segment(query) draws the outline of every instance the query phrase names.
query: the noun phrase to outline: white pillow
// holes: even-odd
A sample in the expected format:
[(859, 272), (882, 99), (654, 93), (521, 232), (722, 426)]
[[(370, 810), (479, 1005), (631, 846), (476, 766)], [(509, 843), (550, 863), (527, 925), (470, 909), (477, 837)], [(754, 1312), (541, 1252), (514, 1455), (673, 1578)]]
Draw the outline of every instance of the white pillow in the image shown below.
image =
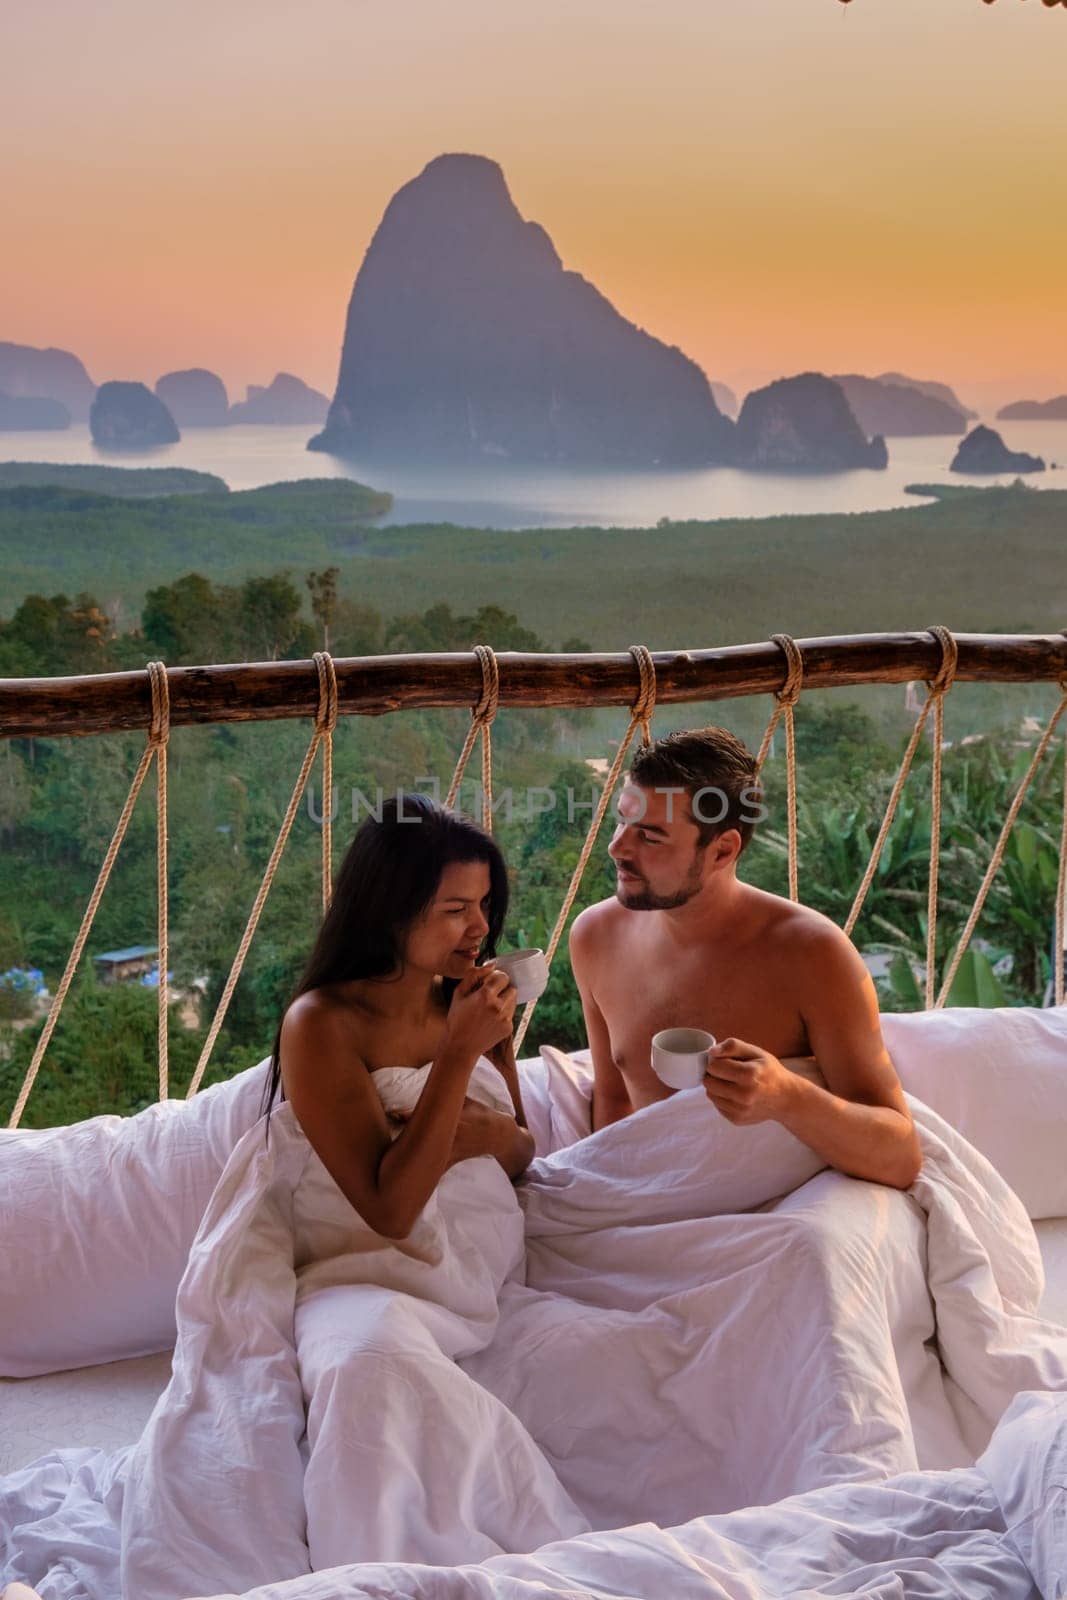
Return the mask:
[(882, 1033), (905, 1090), (930, 1106), (983, 1154), (1021, 1198), (1031, 1219), (1067, 1215), (1067, 1007), (1051, 1008), (949, 1008), (929, 1012), (883, 1015)]
[(193, 1098), (158, 1103), (132, 1117), (107, 1115), (55, 1129), (0, 1131), (0, 1377), (25, 1377), (165, 1350), (175, 1343), (175, 1295), (203, 1212), (233, 1147), (258, 1118), (270, 1059)]

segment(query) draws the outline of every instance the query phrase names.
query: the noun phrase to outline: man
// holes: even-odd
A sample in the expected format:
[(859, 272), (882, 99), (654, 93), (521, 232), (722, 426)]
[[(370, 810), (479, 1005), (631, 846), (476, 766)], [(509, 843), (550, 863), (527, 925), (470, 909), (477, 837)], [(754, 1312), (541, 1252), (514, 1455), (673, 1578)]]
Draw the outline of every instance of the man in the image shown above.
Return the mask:
[[(569, 944), (594, 1064), (593, 1126), (596, 1130), (672, 1093), (655, 1075), (650, 1063), (652, 1035), (672, 1026), (703, 1028), (717, 1037), (705, 1081), (708, 1098), (729, 1121), (742, 1126), (775, 1119), (834, 1167), (849, 1175), (904, 1189), (914, 1181), (921, 1164), (919, 1145), (896, 1073), (882, 1039), (875, 986), (852, 942), (825, 916), (738, 880), (737, 863), (763, 810), (756, 762), (745, 746), (724, 728), (670, 734), (637, 754), (618, 800), (618, 825), (608, 849), (617, 873), (616, 895), (585, 910), (574, 923)], [(826, 1089), (789, 1069), (788, 1062), (815, 1056)]]

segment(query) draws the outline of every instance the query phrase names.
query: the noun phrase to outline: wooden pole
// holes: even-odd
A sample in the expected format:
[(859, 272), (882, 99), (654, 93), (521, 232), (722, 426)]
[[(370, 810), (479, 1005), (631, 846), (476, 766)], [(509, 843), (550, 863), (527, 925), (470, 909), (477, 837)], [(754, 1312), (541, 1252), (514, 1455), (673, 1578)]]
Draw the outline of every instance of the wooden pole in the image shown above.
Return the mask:
[[(59, 678), (0, 680), (0, 737), (49, 737), (147, 729), (152, 712), (148, 671)], [(178, 667), (167, 669), (171, 727), (314, 717), (319, 694), (315, 664), (305, 661)], [(482, 692), (481, 668), (472, 653), (379, 656), (335, 660), (340, 715), (378, 715), (405, 709), (472, 706)], [(632, 703), (639, 687), (630, 653), (566, 655), (499, 653), (501, 708), (625, 706)], [(921, 632), (850, 635), (799, 640), (806, 688), (899, 683), (934, 678), (941, 664), (941, 648), (931, 634)], [(773, 692), (785, 681), (786, 661), (779, 647), (770, 641), (718, 649), (654, 653), (658, 704), (721, 700)], [(1067, 638), (1062, 635), (958, 635), (957, 680), (1006, 683), (1057, 682), (1067, 679)]]

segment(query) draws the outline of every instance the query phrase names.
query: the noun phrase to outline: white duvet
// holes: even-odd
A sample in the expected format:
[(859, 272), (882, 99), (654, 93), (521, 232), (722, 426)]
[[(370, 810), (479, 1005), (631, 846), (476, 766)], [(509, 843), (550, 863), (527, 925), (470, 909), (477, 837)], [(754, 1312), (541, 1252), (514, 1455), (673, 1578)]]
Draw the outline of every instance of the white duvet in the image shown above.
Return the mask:
[[(1067, 1332), (1036, 1320), (1042, 1272), (1030, 1221), (992, 1168), (932, 1113), (915, 1103), (925, 1169), (909, 1195), (832, 1174), (780, 1129), (730, 1130), (699, 1091), (666, 1102), (534, 1164), (518, 1199), (497, 1165), (485, 1158), (452, 1168), (403, 1247), (373, 1236), (337, 1191), (285, 1106), (239, 1141), (206, 1213), (179, 1295), (174, 1377), (132, 1452), (57, 1451), (0, 1485), (3, 1577), (33, 1582), (49, 1600), (181, 1600), (282, 1584), (294, 1600), (333, 1596), (734, 1595), (827, 1593), (1029, 1595), (1025, 1550), (1006, 1536), (1000, 1483), (972, 1466), (1016, 1393), (1067, 1390)], [(1066, 1563), (1062, 1400), (1038, 1397), (1010, 1427), (1032, 1440), (1043, 1471), (1014, 1480), (1016, 1524), (1043, 1527), (1037, 1560)], [(960, 1545), (959, 1571), (1006, 1573), (1001, 1583), (891, 1587), (900, 1549), (933, 1570)], [(418, 1072), (378, 1077), (387, 1104), (409, 1104), (422, 1085)], [(503, 1095), (500, 1079), (481, 1063), (471, 1089), (490, 1101)], [(854, 1581), (870, 1553), (873, 1588)]]

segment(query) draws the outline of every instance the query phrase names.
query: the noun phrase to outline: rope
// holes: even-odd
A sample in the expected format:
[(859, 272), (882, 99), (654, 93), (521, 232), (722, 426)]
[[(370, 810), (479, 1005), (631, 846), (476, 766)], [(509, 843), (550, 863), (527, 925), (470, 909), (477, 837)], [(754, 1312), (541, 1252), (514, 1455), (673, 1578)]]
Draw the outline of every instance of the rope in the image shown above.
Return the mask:
[(445, 802), (445, 807), (450, 809), (454, 807), (468, 762), (479, 732), (482, 736), (482, 825), (486, 832), (492, 832), (492, 761), (491, 728), (499, 706), (499, 668), (495, 653), (489, 646), (478, 644), (473, 647), (482, 672), (482, 693), (471, 713), (471, 723), (459, 757)]
[[(336, 679), (331, 658), (324, 652), (316, 652), (314, 658), (319, 680), (319, 701), (314, 730), (229, 974), (187, 1093), (190, 1100), (198, 1090), (227, 1011), (294, 821), (320, 742), (331, 733), (336, 719)], [(324, 803), (324, 818), (327, 807), (332, 810), (332, 794), (329, 802)]]
[[(650, 727), (656, 701), (656, 673), (652, 656), (644, 645), (628, 647), (640, 674), (640, 688), (632, 708), (629, 724), (619, 745), (562, 904), (545, 953), (546, 966), (550, 968), (628, 752), (635, 732), (640, 726), (645, 746), (651, 743)], [(527, 1003), (514, 1038), (514, 1048), (516, 1056), (520, 1050), (537, 1002), (536, 998)]]
[(845, 934), (851, 936), (874, 878), (907, 779), (923, 732), (932, 711), (934, 719), (931, 777), (931, 853), (928, 880), (927, 919), (926, 1010), (934, 1005), (934, 976), (938, 907), (942, 793), (943, 701), (954, 681), (958, 663), (958, 647), (951, 630), (935, 624), (929, 630), (941, 647), (941, 664), (935, 677), (927, 682), (928, 694), (917, 718), (898, 770), (871, 856), (844, 927)]
[(1054, 1003), (1058, 1006), (1065, 1004), (1064, 948), (1067, 937), (1067, 851), (1067, 738), (1065, 738), (1063, 803), (1055, 917), (1055, 937), (1056, 953), (1054, 983)]
[[(76, 971), (120, 847), (126, 834), (135, 804), (154, 757), (165, 751), (169, 728), (169, 703), (166, 698), (166, 678), (162, 663), (152, 663), (148, 670), (152, 709), (148, 740), (131, 783), (130, 788), (102, 863), (79, 929), (8, 1123), (10, 1129), (17, 1128)], [(164, 776), (157, 798), (157, 820), (166, 800), (166, 785)], [(161, 916), (165, 915), (166, 887), (164, 878), (162, 907)]]
[(167, 789), (167, 747), (170, 719), (169, 688), (165, 666), (160, 660), (147, 663), (152, 699), (152, 713), (148, 743), (156, 748), (157, 772), (157, 874), (158, 1074), (159, 1098), (161, 1102), (169, 1097), (168, 989), (169, 944)]
[(939, 882), (942, 808), (942, 762), (944, 723), (944, 699), (955, 678), (958, 662), (958, 647), (951, 631), (937, 625), (930, 629), (942, 647), (942, 663), (936, 678), (928, 686), (928, 699), (933, 700), (933, 720), (931, 766), (931, 816), (930, 859), (928, 875), (927, 924), (924, 1006), (926, 1010), (934, 1010), (936, 977), (936, 948), (939, 902)]
[(945, 1004), (963, 956), (967, 948), (1002, 860), (1012, 829), (1034, 776), (1054, 735), (1056, 727), (1067, 708), (1067, 678), (1060, 681), (1062, 697), (1045, 730), (1013, 799), (974, 904), (953, 955), (936, 1001), (936, 1008), (942, 1008)]
[(757, 759), (757, 771), (761, 770), (766, 759), (779, 721), (784, 713), (786, 724), (787, 799), (789, 897), (794, 902), (799, 901), (798, 864), (798, 828), (796, 786), (796, 756), (794, 710), (801, 691), (803, 679), (803, 660), (799, 648), (788, 634), (774, 634), (771, 639), (785, 652), (787, 660), (786, 677), (782, 687), (775, 695), (776, 704), (762, 741)]
[(324, 915), (328, 911), (332, 894), (333, 746), (333, 736), (338, 714), (338, 694), (335, 663), (327, 652), (319, 652), (314, 657), (319, 679), (319, 708), (316, 720), (316, 728), (321, 724), (323, 756), (322, 885), (322, 906)]

